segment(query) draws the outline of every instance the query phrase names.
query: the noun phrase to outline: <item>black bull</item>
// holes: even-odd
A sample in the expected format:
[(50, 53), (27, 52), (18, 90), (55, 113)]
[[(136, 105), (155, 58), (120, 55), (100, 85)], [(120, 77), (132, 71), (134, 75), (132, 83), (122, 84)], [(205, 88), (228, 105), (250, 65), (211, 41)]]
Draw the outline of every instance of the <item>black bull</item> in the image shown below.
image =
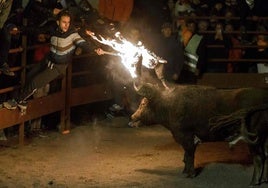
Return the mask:
[[(204, 141), (219, 141), (229, 139), (237, 139), (234, 143), (240, 139), (246, 141), (249, 145), (250, 150), (253, 155), (254, 169), (251, 185), (257, 185), (263, 182), (268, 182), (268, 105), (264, 108), (257, 110), (248, 110), (246, 114), (238, 111), (242, 109), (251, 109), (256, 106), (268, 103), (268, 89), (252, 88), (246, 88), (226, 90), (222, 90), (211, 87), (190, 85), (192, 86), (175, 86), (174, 90), (170, 91), (162, 91), (149, 84), (145, 84), (136, 89), (139, 94), (144, 97), (135, 113), (131, 117), (132, 122), (140, 121), (146, 124), (151, 124), (156, 123), (165, 126), (172, 134), (176, 142), (180, 144), (184, 150), (184, 160), (185, 166), (183, 172), (189, 177), (195, 177), (196, 173), (194, 167), (194, 157), (197, 145), (194, 138), (197, 137)], [(214, 123), (222, 117), (230, 117), (228, 123)], [(238, 114), (237, 118), (234, 116)]]

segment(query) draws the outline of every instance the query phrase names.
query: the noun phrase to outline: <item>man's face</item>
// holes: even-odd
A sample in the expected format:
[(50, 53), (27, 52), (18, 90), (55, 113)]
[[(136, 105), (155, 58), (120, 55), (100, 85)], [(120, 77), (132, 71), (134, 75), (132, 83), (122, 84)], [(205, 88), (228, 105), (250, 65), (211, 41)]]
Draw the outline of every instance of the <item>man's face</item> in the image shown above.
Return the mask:
[(67, 32), (70, 26), (70, 24), (71, 18), (68, 16), (62, 16), (59, 21), (59, 25), (60, 29), (64, 32)]
[(164, 37), (170, 37), (172, 33), (172, 29), (169, 27), (165, 27), (167, 28), (164, 28), (161, 30)]
[(16, 27), (12, 29), (11, 28), (10, 33), (11, 35), (15, 35), (19, 34), (19, 31), (17, 27)]

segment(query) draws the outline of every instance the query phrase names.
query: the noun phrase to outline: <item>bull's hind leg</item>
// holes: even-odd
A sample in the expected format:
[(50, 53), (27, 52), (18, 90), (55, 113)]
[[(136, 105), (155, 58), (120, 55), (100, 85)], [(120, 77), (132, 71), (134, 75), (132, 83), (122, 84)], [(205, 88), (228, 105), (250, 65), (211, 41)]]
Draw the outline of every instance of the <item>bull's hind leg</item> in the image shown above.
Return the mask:
[(258, 145), (254, 146), (251, 146), (249, 147), (252, 155), (253, 155), (253, 161), (254, 169), (251, 182), (250, 185), (254, 186), (255, 185), (259, 185), (261, 183), (262, 175), (263, 175), (264, 161), (263, 149), (262, 146)]
[(268, 183), (268, 137), (267, 137), (264, 144), (264, 152), (265, 158), (263, 170), (262, 178), (262, 182)]

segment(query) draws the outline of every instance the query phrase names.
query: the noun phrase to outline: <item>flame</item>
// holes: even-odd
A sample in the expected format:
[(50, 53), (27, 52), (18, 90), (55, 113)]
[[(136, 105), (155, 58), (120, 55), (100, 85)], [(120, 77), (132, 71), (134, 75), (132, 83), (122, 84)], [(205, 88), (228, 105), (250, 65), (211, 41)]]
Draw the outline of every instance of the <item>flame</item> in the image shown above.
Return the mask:
[(106, 39), (100, 35), (99, 34), (99, 38), (94, 35), (91, 35), (92, 38), (102, 44), (109, 46), (114, 49), (117, 53), (104, 52), (107, 54), (120, 56), (119, 57), (121, 58), (121, 62), (129, 72), (132, 78), (136, 78), (137, 77), (136, 70), (136, 65), (140, 59), (141, 56), (142, 58), (142, 65), (150, 69), (154, 69), (157, 64), (160, 63), (166, 63), (166, 60), (163, 59), (157, 56), (152, 52), (151, 52), (144, 47), (140, 41), (135, 45), (130, 42), (123, 37), (120, 32), (116, 32), (115, 35), (116, 39), (112, 39), (110, 38)]

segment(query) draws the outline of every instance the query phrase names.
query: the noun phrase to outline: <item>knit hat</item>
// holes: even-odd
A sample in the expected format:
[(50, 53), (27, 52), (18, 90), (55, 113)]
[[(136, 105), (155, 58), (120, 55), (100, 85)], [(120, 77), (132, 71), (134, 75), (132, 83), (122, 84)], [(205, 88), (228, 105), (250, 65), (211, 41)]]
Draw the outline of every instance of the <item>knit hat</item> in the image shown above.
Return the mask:
[(14, 30), (18, 30), (18, 28), (15, 24), (11, 23), (9, 24), (7, 24), (6, 27), (8, 31)]

